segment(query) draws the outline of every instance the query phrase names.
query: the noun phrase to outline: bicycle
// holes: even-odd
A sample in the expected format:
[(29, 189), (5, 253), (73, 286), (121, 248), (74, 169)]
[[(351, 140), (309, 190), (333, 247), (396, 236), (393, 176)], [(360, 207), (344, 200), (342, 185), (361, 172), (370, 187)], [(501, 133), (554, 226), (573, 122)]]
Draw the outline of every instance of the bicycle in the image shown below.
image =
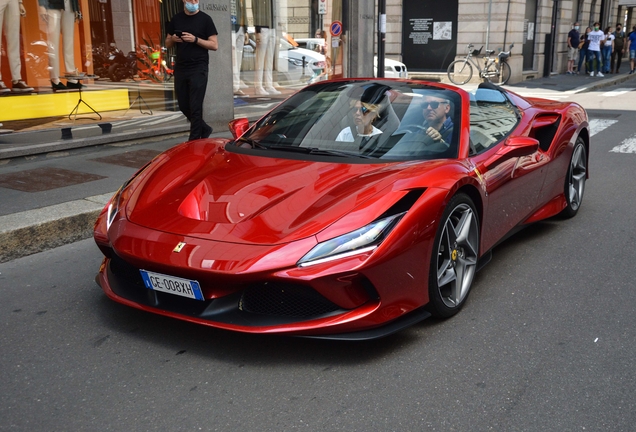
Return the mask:
[(481, 54), (482, 47), (478, 50), (471, 50), (475, 47), (472, 43), (467, 46), (467, 54), (465, 58), (453, 61), (449, 66), (447, 70), (447, 75), (451, 82), (457, 85), (463, 85), (471, 80), (473, 73), (473, 67), (477, 69), (481, 78), (495, 84), (502, 85), (507, 83), (510, 78), (511, 70), (507, 62), (514, 44), (510, 45), (509, 51), (505, 52), (503, 51), (498, 54), (496, 58), (491, 58), (491, 56), (496, 50), (486, 50), (486, 55), (484, 58), (484, 68), (482, 69), (477, 62), (473, 61), (473, 56), (477, 56)]

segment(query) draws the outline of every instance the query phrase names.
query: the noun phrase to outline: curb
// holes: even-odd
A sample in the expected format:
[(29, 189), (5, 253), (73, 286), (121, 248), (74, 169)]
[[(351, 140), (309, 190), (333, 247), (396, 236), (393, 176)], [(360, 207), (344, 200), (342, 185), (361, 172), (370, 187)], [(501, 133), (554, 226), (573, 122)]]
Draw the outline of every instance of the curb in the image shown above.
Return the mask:
[(109, 193), (83, 199), (13, 214), (0, 217), (0, 241), (0, 263), (5, 262), (91, 237), (95, 221), (101, 211), (113, 194)]
[(100, 145), (143, 138), (147, 138), (180, 133), (185, 133), (189, 131), (189, 125), (180, 126), (160, 127), (147, 130), (139, 130), (128, 132), (112, 133), (108, 133), (96, 136), (78, 139), (61, 140), (45, 143), (17, 146), (6, 149), (0, 149), (0, 160), (66, 150)]
[(586, 85), (578, 87), (570, 91), (569, 93), (574, 94), (587, 92), (592, 91), (614, 85), (622, 83), (636, 77), (636, 74), (626, 74), (622, 76), (617, 78), (613, 77), (604, 79), (597, 82), (593, 84), (588, 86)]

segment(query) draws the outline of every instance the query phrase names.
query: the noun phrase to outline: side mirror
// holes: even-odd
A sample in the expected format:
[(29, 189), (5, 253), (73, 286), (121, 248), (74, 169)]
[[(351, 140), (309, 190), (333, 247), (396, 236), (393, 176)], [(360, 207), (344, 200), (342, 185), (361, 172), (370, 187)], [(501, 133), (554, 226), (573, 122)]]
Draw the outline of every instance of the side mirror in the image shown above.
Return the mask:
[(539, 147), (539, 141), (536, 139), (528, 137), (511, 137), (506, 140), (503, 147), (500, 152), (500, 154), (504, 154), (511, 157), (519, 157), (531, 155), (537, 151)]
[(235, 119), (229, 122), (228, 125), (230, 131), (235, 139), (236, 139), (243, 135), (249, 128), (249, 120), (246, 118), (238, 118), (240, 119)]

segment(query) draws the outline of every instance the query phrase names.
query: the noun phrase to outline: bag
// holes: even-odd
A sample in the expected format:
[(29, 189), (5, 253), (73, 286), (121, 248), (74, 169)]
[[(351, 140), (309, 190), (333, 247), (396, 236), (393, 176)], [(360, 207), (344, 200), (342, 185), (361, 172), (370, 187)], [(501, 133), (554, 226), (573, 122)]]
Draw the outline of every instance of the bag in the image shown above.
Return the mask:
[(581, 40), (578, 46), (578, 49), (581, 49), (585, 43), (585, 40)]

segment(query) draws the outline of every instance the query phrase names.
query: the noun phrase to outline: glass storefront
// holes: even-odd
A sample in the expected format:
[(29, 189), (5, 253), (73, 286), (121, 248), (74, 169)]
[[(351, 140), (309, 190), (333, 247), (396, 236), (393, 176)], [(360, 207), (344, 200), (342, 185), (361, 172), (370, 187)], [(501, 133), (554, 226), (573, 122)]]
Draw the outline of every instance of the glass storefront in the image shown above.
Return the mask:
[[(80, 115), (102, 121), (115, 113), (133, 115), (136, 108), (128, 110), (139, 96), (150, 106), (155, 114), (177, 111), (172, 82), (174, 51), (163, 48), (166, 27), (173, 15), (183, 9), (183, 0), (0, 0), (0, 23), (4, 23), (2, 29), (0, 71), (4, 86), (0, 86), (0, 122), (16, 131), (56, 126), (61, 121), (75, 121)], [(201, 11), (211, 15), (219, 29), (231, 27), (232, 83), (235, 99), (248, 104), (257, 99), (283, 97), (308, 83), (343, 75), (342, 24), (342, 0), (230, 0), (221, 4), (200, 0)], [(228, 47), (221, 47), (213, 56), (229, 54)], [(218, 20), (225, 18), (232, 22), (230, 26), (220, 26)], [(210, 70), (211, 77), (215, 74), (214, 61)], [(219, 44), (229, 39), (219, 36)]]

